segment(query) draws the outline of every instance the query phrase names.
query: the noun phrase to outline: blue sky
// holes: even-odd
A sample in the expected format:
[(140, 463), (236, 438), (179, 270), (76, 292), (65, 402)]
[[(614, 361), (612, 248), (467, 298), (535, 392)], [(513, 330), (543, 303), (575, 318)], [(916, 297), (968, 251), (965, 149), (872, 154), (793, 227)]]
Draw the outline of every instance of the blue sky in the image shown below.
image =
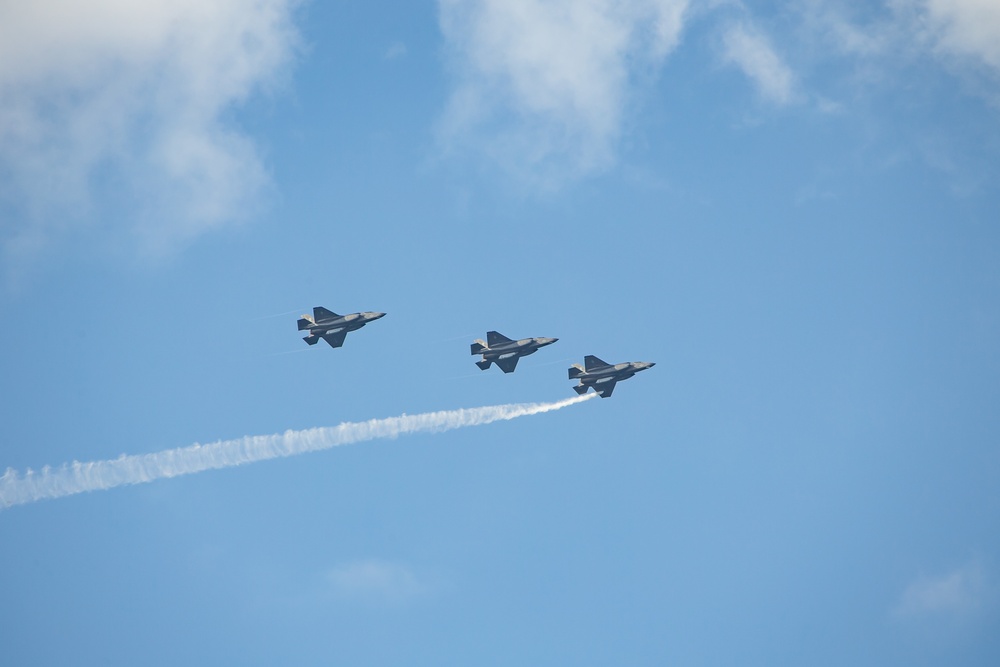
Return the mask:
[[(1000, 8), (987, 0), (772, 3), (656, 1), (227, 2), (65, 3), (53, 0), (0, 8), (0, 389), (0, 468), (18, 472), (235, 438), (440, 410), (571, 398), (566, 368), (586, 355), (658, 365), (618, 387), (613, 397), (502, 423), (384, 440), (11, 507), (0, 512), (0, 640), (11, 665), (272, 664), (996, 665), (1000, 657), (1000, 354)], [(336, 350), (302, 343), (294, 319), (317, 304), (341, 312), (388, 312)], [(489, 331), (560, 338), (507, 374), (476, 369), (467, 344)]]

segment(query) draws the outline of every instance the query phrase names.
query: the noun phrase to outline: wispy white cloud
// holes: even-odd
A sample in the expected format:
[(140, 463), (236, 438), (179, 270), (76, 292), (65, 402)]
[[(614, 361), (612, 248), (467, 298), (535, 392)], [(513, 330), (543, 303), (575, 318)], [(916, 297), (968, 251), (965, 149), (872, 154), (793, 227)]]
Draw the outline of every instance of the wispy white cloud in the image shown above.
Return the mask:
[(404, 564), (374, 559), (368, 559), (339, 564), (326, 573), (326, 579), (340, 596), (359, 600), (371, 604), (401, 604), (430, 591), (431, 587), (428, 582), (416, 575), (411, 568)]
[(979, 609), (983, 602), (986, 590), (984, 574), (980, 565), (974, 562), (942, 575), (930, 577), (921, 576), (907, 586), (893, 610), (896, 617), (919, 617), (931, 615), (964, 615)]
[(976, 59), (1000, 72), (1000, 4), (995, 0), (926, 0), (922, 3), (929, 24), (936, 38), (937, 47), (945, 52)]
[(883, 28), (869, 26), (865, 28), (855, 25), (839, 14), (832, 11), (825, 11), (817, 23), (821, 30), (829, 36), (836, 49), (842, 53), (869, 57), (883, 53), (887, 47), (889, 42)]
[(101, 228), (96, 221), (108, 218), (107, 203), (116, 200), (130, 203), (129, 222), (108, 231), (112, 236), (130, 235), (131, 245), (154, 253), (242, 217), (268, 179), (253, 143), (222, 117), (226, 111), (272, 83), (291, 57), (298, 39), (290, 15), (297, 0), (220, 0), (208, 3), (197, 0), (155, 0), (148, 2), (38, 0), (0, 4), (0, 195), (5, 218), (0, 223), (0, 236), (7, 262), (69, 230)]
[[(937, 105), (944, 111), (944, 100), (981, 99), (1000, 109), (1000, 4), (991, 0), (893, 0), (883, 3), (860, 4), (849, 0), (813, 0), (776, 10), (735, 0), (719, 4), (703, 19), (716, 24), (723, 35), (719, 47), (725, 61), (743, 70), (762, 99), (779, 107), (796, 102), (799, 109), (840, 116), (867, 115), (872, 129), (882, 124), (879, 115), (886, 105), (894, 106), (892, 128), (887, 134), (914, 132), (905, 143), (907, 150), (925, 141), (924, 135), (937, 132), (943, 138), (933, 155), (949, 152), (962, 157), (954, 159), (957, 169), (946, 169), (947, 178), (961, 181), (954, 190), (969, 193), (996, 177), (987, 160), (976, 162), (967, 149), (970, 141), (985, 152), (993, 141), (975, 126), (938, 125), (924, 112)], [(951, 112), (972, 117), (981, 110), (974, 104), (951, 104)], [(921, 131), (911, 130), (914, 123), (925, 122)], [(969, 174), (991, 174), (978, 180)], [(941, 159), (930, 165), (939, 170)]]
[[(965, 74), (983, 65), (995, 75), (1000, 73), (1000, 4), (992, 0), (893, 0), (883, 5), (863, 5), (845, 0), (812, 0), (797, 10), (801, 19), (795, 40), (817, 51), (827, 64), (846, 57), (868, 72), (883, 70), (873, 83), (881, 87), (898, 73), (899, 68), (917, 64), (930, 53), (947, 62), (952, 73)], [(996, 88), (998, 80), (995, 76), (987, 85)]]
[(777, 54), (769, 39), (756, 28), (745, 22), (731, 24), (723, 33), (723, 58), (729, 63), (739, 68), (753, 83), (762, 98), (775, 104), (784, 105), (792, 101), (794, 96), (794, 79), (791, 69)]
[(838, 0), (811, 0), (796, 8), (793, 35), (787, 42), (800, 44), (800, 49), (807, 54), (803, 59), (830, 62), (848, 58), (871, 59), (884, 57), (887, 51), (892, 50), (900, 29), (891, 12), (884, 12), (862, 17), (858, 14), (872, 14), (876, 8)]
[(612, 164), (625, 113), (637, 80), (658, 66), (679, 41), (689, 0), (439, 0), (440, 25), (451, 53), (455, 85), (439, 128), (446, 145), (473, 146), (513, 171), (541, 180), (584, 174)]

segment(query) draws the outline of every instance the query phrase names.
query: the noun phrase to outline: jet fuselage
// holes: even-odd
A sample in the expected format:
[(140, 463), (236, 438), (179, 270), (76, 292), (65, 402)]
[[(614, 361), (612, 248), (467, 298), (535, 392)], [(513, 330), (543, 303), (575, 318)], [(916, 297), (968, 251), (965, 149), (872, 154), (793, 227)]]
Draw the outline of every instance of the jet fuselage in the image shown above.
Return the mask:
[(312, 324), (307, 327), (311, 334), (321, 336), (329, 332), (338, 332), (342, 330), (347, 332), (356, 331), (372, 321), (379, 319), (387, 313), (371, 312), (360, 312), (337, 317), (317, 320)]
[(579, 383), (573, 389), (582, 395), (591, 387), (603, 398), (611, 396), (617, 382), (631, 378), (637, 373), (655, 366), (655, 362), (627, 362), (616, 364), (607, 364), (594, 356), (587, 356), (585, 368), (574, 364), (569, 370), (569, 379), (578, 379)]
[(542, 347), (552, 344), (558, 340), (554, 338), (545, 338), (537, 337), (522, 339), (508, 343), (502, 343), (491, 346), (480, 352), (484, 358), (508, 358), (512, 356), (526, 356), (532, 354)]

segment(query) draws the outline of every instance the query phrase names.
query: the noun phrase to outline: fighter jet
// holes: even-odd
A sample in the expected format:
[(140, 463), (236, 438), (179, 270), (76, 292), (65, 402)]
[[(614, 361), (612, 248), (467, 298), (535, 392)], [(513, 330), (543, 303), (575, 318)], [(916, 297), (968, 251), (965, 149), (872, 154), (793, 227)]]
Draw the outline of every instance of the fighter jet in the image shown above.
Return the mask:
[(487, 343), (477, 338), (471, 346), (471, 355), (482, 354), (482, 360), (475, 363), (482, 370), (486, 370), (495, 362), (504, 373), (512, 373), (515, 369), (519, 358), (532, 354), (540, 348), (556, 342), (557, 338), (527, 338), (515, 341), (495, 331), (488, 331), (487, 336)]
[(611, 365), (592, 355), (587, 355), (585, 359), (585, 367), (575, 364), (568, 369), (569, 379), (579, 379), (579, 384), (572, 388), (580, 395), (585, 394), (589, 387), (593, 387), (596, 393), (604, 399), (611, 396), (617, 382), (631, 378), (638, 372), (652, 367), (656, 364), (652, 362), (628, 362)]
[(320, 306), (313, 308), (313, 317), (304, 313), (298, 321), (298, 330), (308, 330), (310, 334), (302, 339), (310, 345), (315, 345), (321, 338), (334, 348), (341, 347), (344, 343), (347, 333), (360, 329), (368, 323), (383, 317), (387, 313), (373, 312), (363, 312), (344, 315), (339, 315)]

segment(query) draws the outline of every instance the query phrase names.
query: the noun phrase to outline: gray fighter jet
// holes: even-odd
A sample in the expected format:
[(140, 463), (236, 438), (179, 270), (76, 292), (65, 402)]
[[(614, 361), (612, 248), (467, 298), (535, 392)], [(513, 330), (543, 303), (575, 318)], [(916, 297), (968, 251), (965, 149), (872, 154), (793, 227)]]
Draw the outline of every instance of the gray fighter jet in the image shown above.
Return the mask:
[(512, 373), (515, 369), (519, 358), (532, 354), (540, 348), (556, 342), (557, 338), (527, 338), (515, 341), (510, 339), (495, 331), (488, 331), (486, 343), (478, 338), (471, 346), (471, 355), (482, 354), (482, 360), (475, 363), (482, 370), (486, 370), (495, 362), (504, 373)]
[(360, 329), (368, 323), (383, 317), (387, 313), (373, 312), (363, 312), (344, 315), (339, 315), (322, 307), (314, 307), (312, 317), (306, 314), (302, 315), (298, 322), (298, 330), (308, 330), (310, 334), (302, 339), (310, 345), (314, 345), (322, 338), (332, 347), (336, 348), (341, 347), (344, 343), (347, 333)]
[(595, 391), (603, 399), (611, 396), (617, 382), (631, 378), (638, 372), (652, 367), (656, 364), (652, 362), (628, 362), (611, 365), (592, 355), (587, 355), (585, 359), (585, 367), (575, 364), (568, 369), (569, 379), (579, 379), (579, 384), (572, 388), (580, 395), (584, 395), (591, 386)]

